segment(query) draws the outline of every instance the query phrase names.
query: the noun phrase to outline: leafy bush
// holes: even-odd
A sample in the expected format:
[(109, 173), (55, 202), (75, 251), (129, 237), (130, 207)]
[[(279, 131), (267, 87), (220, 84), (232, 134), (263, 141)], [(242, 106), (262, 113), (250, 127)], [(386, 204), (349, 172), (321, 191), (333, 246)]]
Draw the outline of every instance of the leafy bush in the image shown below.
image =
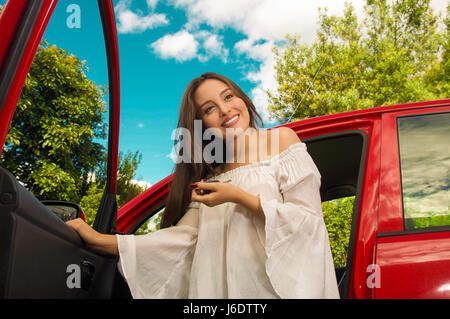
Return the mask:
[(160, 229), (160, 226), (164, 209), (163, 209), (157, 213), (150, 218), (140, 226), (140, 228), (133, 234), (138, 235), (143, 235)]
[(411, 209), (408, 209), (408, 216), (412, 216), (420, 214), (422, 215), (426, 214), (429, 216), (424, 216), (409, 218), (405, 218), (405, 229), (416, 229), (432, 227), (446, 226), (450, 226), (450, 218), (449, 211), (439, 212), (434, 212), (432, 211), (424, 213), (416, 212)]
[(329, 239), (335, 267), (344, 267), (346, 264), (352, 220), (352, 215), (355, 196), (324, 202), (322, 204), (322, 208), (324, 216), (324, 220), (329, 234)]

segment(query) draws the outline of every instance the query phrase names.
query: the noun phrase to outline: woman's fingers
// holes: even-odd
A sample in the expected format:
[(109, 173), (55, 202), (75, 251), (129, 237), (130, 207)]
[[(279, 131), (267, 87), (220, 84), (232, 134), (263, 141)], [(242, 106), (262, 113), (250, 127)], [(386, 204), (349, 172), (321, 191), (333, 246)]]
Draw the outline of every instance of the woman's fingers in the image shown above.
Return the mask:
[(77, 218), (77, 219), (66, 221), (66, 224), (75, 230), (78, 230), (81, 225), (81, 222), (84, 222), (80, 219), (82, 218)]
[(199, 194), (198, 192), (198, 188), (193, 190), (192, 189), (191, 200), (196, 201), (204, 202), (203, 201), (203, 200), (207, 194)]
[(78, 219), (71, 220), (66, 222), (66, 224), (75, 230), (83, 240), (86, 244), (95, 244), (99, 239), (100, 234), (80, 218), (76, 218)]
[(199, 195), (197, 192), (197, 189), (193, 189), (192, 192), (191, 197), (191, 201), (195, 201), (207, 204), (208, 203), (209, 203), (212, 198), (213, 194), (210, 193), (208, 194)]
[(218, 183), (212, 183), (202, 182), (198, 182), (197, 185), (198, 186), (197, 189), (201, 189), (213, 191), (217, 191), (218, 187)]

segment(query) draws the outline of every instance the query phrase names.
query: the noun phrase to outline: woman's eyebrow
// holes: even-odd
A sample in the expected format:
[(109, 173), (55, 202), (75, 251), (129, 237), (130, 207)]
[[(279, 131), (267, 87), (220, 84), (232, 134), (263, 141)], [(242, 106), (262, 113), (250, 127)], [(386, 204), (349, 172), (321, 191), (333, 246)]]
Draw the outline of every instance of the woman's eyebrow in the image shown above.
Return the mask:
[[(208, 100), (206, 101), (199, 106), (199, 107), (201, 110), (203, 106), (210, 102), (213, 102), (210, 100)], [(220, 95), (224, 95), (222, 94), (229, 90), (231, 89), (227, 87), (228, 88), (223, 89), (219, 94)]]

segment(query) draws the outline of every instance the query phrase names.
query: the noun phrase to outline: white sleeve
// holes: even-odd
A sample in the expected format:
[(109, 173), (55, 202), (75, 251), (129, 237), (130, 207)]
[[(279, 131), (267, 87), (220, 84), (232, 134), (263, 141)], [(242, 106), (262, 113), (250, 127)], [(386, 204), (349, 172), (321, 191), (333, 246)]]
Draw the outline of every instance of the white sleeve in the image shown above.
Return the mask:
[(275, 290), (281, 298), (339, 298), (338, 290), (328, 234), (323, 218), (320, 194), (320, 174), (311, 157), (307, 152), (305, 143), (300, 142), (291, 146), (291, 150), (279, 159), (276, 175), (283, 199), (283, 203), (275, 199), (266, 200), (264, 195), (258, 194), (265, 217), (265, 248), (267, 256), (266, 271)]
[(190, 207), (184, 216), (176, 226), (162, 229), (143, 235), (117, 235), (119, 258), (118, 268), (128, 285), (133, 298), (137, 299), (146, 298), (188, 298), (190, 272), (197, 239), (197, 231), (196, 222), (199, 208)]

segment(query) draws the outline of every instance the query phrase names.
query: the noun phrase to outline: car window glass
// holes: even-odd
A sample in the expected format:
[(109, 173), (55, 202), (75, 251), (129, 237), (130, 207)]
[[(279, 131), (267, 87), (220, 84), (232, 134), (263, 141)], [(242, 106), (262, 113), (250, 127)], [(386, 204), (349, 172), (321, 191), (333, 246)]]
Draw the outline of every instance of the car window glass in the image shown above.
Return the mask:
[(162, 219), (163, 211), (164, 213), (164, 208), (160, 210), (155, 214), (151, 217), (146, 220), (134, 233), (136, 235), (141, 235), (149, 233), (160, 229), (160, 224)]
[(404, 221), (406, 230), (450, 225), (450, 198), (449, 187), (450, 175), (449, 171), (450, 163), (449, 141), (450, 137), (450, 113), (441, 113), (416, 116), (398, 117), (398, 132), (400, 155)]
[(72, 202), (81, 206), (89, 224), (93, 223), (103, 192), (105, 180), (104, 163), (106, 156), (106, 145), (108, 96), (107, 92), (108, 76), (104, 36), (99, 9), (96, 1), (59, 0), (50, 19), (23, 86), (0, 160), (0, 165), (12, 173), (20, 183), (39, 200), (58, 200)]

